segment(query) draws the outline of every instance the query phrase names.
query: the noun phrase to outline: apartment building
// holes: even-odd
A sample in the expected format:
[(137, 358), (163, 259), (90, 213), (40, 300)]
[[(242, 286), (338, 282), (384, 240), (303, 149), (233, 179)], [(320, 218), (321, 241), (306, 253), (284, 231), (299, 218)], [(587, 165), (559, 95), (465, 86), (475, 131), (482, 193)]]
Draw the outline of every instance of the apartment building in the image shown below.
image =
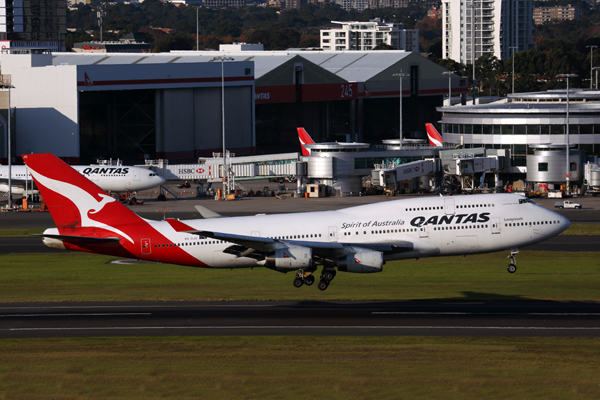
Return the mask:
[(25, 48), (29, 49), (40, 48), (60, 51), (60, 34), (66, 34), (66, 12), (67, 4), (65, 0), (46, 0), (42, 2), (38, 1), (24, 0), (7, 1), (1, 0), (0, 5), (0, 40), (3, 48)]
[(569, 20), (578, 20), (580, 17), (580, 12), (579, 7), (574, 7), (570, 5), (565, 6), (549, 7), (538, 7), (534, 8), (533, 16), (534, 20), (534, 24), (539, 25), (549, 21), (559, 22)]
[(535, 47), (533, 40), (533, 0), (474, 0), (469, 2), (461, 0), (442, 0), (443, 30), (442, 57), (469, 64), (482, 56), (489, 54), (503, 60), (510, 58), (513, 52), (526, 51)]
[(413, 29), (409, 30), (403, 29), (403, 24), (382, 22), (380, 19), (375, 19), (368, 22), (346, 21), (347, 22), (335, 21), (331, 23), (339, 26), (328, 29), (322, 29), (320, 32), (320, 45), (323, 50), (333, 50), (337, 51), (350, 50), (371, 50), (379, 44), (384, 43), (396, 49), (414, 52), (419, 52), (419, 29)]

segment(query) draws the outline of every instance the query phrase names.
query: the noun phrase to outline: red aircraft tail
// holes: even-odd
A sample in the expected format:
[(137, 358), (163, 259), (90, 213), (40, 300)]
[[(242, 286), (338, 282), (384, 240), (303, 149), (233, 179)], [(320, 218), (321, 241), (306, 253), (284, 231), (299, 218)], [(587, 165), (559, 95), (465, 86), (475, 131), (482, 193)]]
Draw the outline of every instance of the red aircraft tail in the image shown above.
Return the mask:
[(430, 145), (435, 147), (442, 146), (442, 141), (443, 141), (442, 137), (434, 126), (430, 123), (426, 123), (425, 125)]
[(118, 235), (132, 241), (131, 237), (115, 227), (143, 221), (140, 217), (57, 157), (49, 153), (43, 154), (27, 154), (22, 156), (46, 204), (59, 231), (71, 228), (93, 228), (85, 230), (87, 235), (91, 233), (100, 237), (109, 235), (109, 232), (101, 232), (100, 229), (112, 232), (111, 236)]
[(302, 155), (307, 156), (311, 155), (311, 150), (306, 148), (305, 149), (305, 144), (311, 144), (315, 143), (313, 140), (303, 127), (298, 127), (297, 129), (300, 143), (302, 148)]

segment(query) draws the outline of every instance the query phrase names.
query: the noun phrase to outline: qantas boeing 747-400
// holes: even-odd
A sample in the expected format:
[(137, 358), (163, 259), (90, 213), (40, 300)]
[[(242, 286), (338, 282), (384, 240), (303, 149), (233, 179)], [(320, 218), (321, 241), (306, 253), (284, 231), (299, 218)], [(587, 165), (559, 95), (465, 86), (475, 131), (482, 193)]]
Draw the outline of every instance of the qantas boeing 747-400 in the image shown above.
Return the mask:
[(426, 257), (474, 254), (510, 250), (508, 272), (516, 272), (515, 257), (520, 247), (546, 240), (566, 230), (570, 223), (565, 217), (537, 205), (524, 196), (512, 194), (487, 194), (467, 196), (413, 198), (330, 211), (224, 218), (215, 213), (205, 213), (209, 218), (183, 221), (172, 219), (157, 221), (143, 219), (52, 154), (29, 154), (23, 156), (57, 227), (45, 230), (42, 236), (45, 244), (54, 247), (197, 267), (226, 268), (263, 267), (282, 272), (296, 272), (294, 286), (313, 285), (318, 266), (323, 266), (318, 289), (325, 290), (338, 271), (357, 273), (381, 272), (386, 261)]

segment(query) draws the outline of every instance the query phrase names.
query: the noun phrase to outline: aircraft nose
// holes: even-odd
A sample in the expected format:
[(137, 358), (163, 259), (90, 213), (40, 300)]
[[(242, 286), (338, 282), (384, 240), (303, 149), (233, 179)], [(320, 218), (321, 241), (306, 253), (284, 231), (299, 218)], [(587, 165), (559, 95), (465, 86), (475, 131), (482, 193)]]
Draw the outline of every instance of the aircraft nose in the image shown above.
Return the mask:
[(570, 220), (569, 220), (565, 217), (561, 215), (560, 218), (560, 226), (562, 227), (561, 232), (565, 231), (566, 230), (570, 227)]

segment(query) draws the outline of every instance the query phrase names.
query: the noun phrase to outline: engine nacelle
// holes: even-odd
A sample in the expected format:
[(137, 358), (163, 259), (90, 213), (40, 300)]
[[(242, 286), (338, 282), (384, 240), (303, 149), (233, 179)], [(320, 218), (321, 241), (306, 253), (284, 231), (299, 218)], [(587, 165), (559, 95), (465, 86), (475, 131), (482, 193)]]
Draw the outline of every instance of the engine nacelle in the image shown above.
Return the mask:
[(312, 267), (312, 249), (307, 247), (299, 246), (291, 246), (286, 248), (278, 249), (273, 252), (269, 253), (265, 259), (265, 267), (278, 270), (294, 270)]
[(383, 253), (366, 249), (354, 248), (357, 252), (345, 256), (337, 260), (337, 266), (339, 271), (358, 273), (372, 273), (381, 272), (384, 263), (383, 258)]

